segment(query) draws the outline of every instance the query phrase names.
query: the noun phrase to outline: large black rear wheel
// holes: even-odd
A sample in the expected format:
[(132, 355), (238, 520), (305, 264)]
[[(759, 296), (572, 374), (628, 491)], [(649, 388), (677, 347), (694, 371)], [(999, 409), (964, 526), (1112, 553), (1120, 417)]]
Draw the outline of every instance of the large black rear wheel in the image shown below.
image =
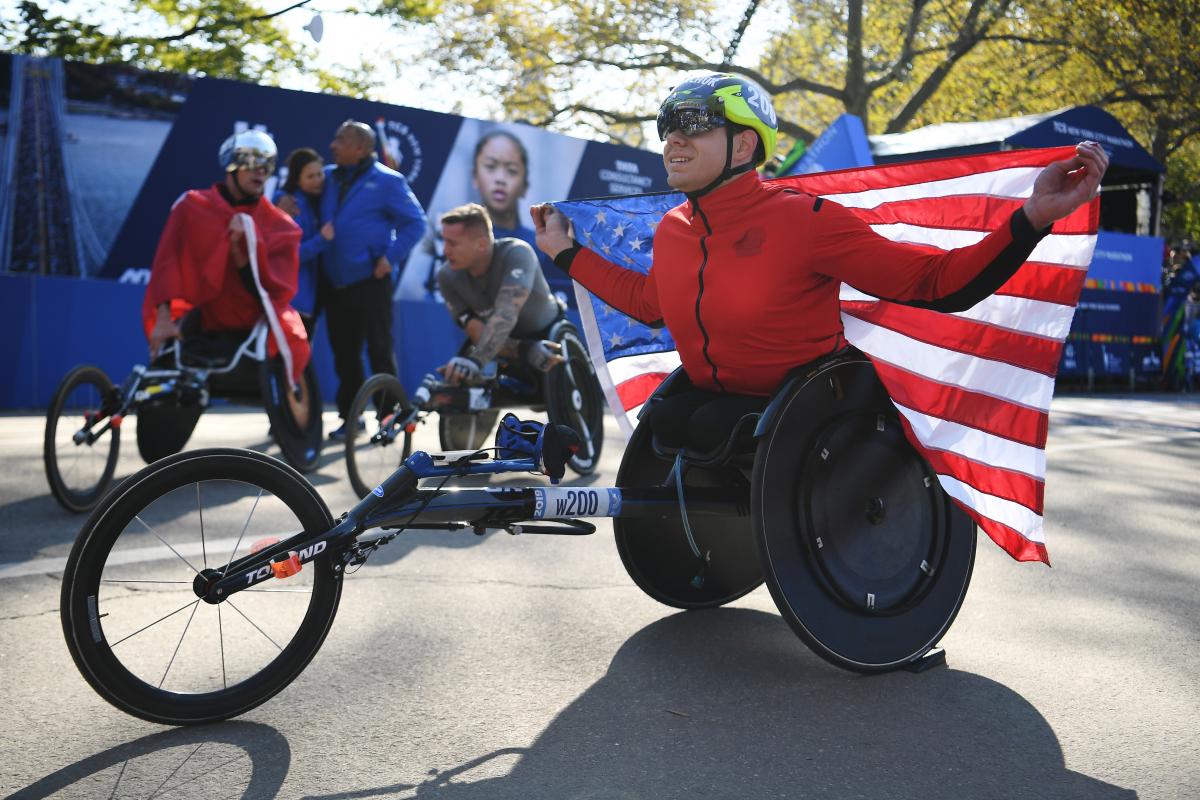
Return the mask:
[(213, 605), (200, 598), (193, 585), (203, 570), (218, 570), (251, 553), (257, 543), (304, 530), (317, 533), (333, 525), (331, 514), (314, 488), (296, 471), (267, 455), (246, 450), (221, 449), (184, 452), (145, 468), (108, 495), (88, 519), (72, 549), (64, 572), (60, 611), (67, 646), (83, 676), (103, 698), (125, 712), (150, 721), (168, 724), (204, 723), (237, 716), (266, 701), (290, 683), (312, 659), (332, 624), (340, 597), (341, 579), (328, 552), (305, 565), (300, 572), (285, 579), (269, 579)]
[(914, 663), (930, 650), (948, 630), (963, 602), (972, 572), (976, 539), (973, 521), (943, 492), (936, 475), (906, 439), (896, 411), (865, 357), (814, 371), (805, 382), (788, 388), (770, 433), (759, 443), (753, 475), (752, 513), (768, 587), (784, 619), (814, 652), (839, 667), (860, 672), (882, 672)]
[[(120, 425), (110, 425), (109, 417), (119, 406), (118, 392), (103, 371), (93, 366), (78, 366), (71, 370), (59, 384), (48, 408), (44, 438), (43, 457), (45, 473), (53, 496), (63, 508), (76, 513), (87, 511), (95, 506), (111, 483), (119, 453)], [(110, 427), (98, 438), (89, 442), (89, 433), (106, 425)]]

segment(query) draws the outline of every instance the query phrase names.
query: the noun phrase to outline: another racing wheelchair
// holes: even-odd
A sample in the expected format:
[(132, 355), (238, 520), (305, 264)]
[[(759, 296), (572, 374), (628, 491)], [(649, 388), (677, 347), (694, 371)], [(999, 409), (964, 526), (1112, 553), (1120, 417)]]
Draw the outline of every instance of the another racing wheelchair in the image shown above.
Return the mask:
[(345, 449), (348, 475), (356, 493), (362, 498), (412, 454), (412, 435), (417, 425), (436, 411), (441, 448), (447, 451), (475, 451), (484, 445), (503, 409), (525, 406), (536, 412), (544, 410), (550, 423), (568, 426), (580, 437), (581, 447), (568, 458), (567, 466), (578, 475), (591, 474), (597, 466), (603, 443), (604, 403), (603, 392), (578, 331), (569, 320), (563, 319), (551, 326), (547, 338), (558, 345), (564, 362), (543, 374), (524, 364), (501, 358), (488, 366), (495, 368), (477, 385), (448, 386), (428, 375), (410, 400), (399, 380), (389, 374), (374, 375), (365, 382), (352, 403), (347, 416), (349, 420), (363, 419), (367, 429), (346, 437)]
[(116, 387), (102, 370), (93, 366), (77, 366), (62, 379), (48, 408), (44, 441), (44, 468), (53, 496), (65, 509), (78, 513), (92, 509), (111, 484), (119, 453), (122, 421), (136, 412), (139, 455), (149, 464), (182, 450), (212, 397), (263, 403), (273, 436), (286, 461), (303, 473), (316, 467), (322, 439), (321, 397), (314, 367), (310, 361), (298, 386), (292, 387), (284, 357), (267, 355), (268, 325), (261, 320), (250, 332), (192, 333), (166, 347), (151, 366), (136, 365), (123, 383)]
[[(850, 350), (790, 377), (763, 412), (742, 417), (718, 449), (709, 453), (669, 452), (640, 425), (626, 449), (615, 487), (513, 487), (444, 489), (445, 480), (458, 475), (539, 470), (558, 480), (579, 440), (568, 428), (504, 418), (497, 433), (495, 459), (483, 451), (438, 456), (415, 452), (354, 508), (335, 520), (315, 489), (294, 470), (260, 453), (227, 449), (182, 453), (140, 471), (104, 499), (82, 530), (66, 564), (60, 613), (69, 650), (85, 678), (108, 702), (137, 717), (168, 724), (201, 723), (239, 715), (267, 700), (297, 677), (318, 650), (336, 614), (345, 574), (408, 528), (578, 535), (596, 530), (580, 517), (613, 517), (618, 550), (629, 575), (651, 598), (687, 610), (721, 606), (766, 581), (781, 614), (809, 647), (838, 667), (865, 673), (928, 666), (963, 601), (972, 572), (976, 541), (973, 522), (946, 496), (931, 469), (906, 440), (894, 408), (865, 356)], [(160, 593), (153, 604), (128, 602), (130, 584), (151, 581)], [(655, 396), (661, 399), (680, 386), (678, 373)], [(443, 485), (421, 488), (419, 480), (439, 477)]]

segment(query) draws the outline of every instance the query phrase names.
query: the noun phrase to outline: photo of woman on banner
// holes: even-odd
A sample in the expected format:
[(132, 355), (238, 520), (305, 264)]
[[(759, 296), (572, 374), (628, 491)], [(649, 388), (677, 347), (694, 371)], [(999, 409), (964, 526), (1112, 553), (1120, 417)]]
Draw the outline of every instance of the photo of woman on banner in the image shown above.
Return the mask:
[[(529, 126), (491, 123), (465, 118), (432, 197), (430, 219), (437, 219), (441, 213), (470, 202), (478, 202), (487, 209), (493, 222), (495, 238), (517, 238), (534, 246), (534, 231), (527, 207), (539, 198), (560, 198), (569, 193), (576, 169), (582, 157), (585, 143)], [(406, 299), (436, 298), (437, 287), (435, 274), (444, 257), (439, 230), (434, 226), (410, 256), (400, 282), (398, 297)], [(570, 279), (538, 250), (541, 267), (552, 291), (564, 301), (573, 302)], [(538, 154), (545, 164), (554, 164), (554, 168), (538, 169), (531, 161), (530, 152)]]

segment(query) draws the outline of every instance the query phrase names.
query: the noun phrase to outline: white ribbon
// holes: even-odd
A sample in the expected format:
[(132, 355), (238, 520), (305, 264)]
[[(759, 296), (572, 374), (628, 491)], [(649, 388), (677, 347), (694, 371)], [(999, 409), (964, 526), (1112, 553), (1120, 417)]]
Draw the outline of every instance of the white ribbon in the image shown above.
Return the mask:
[(293, 363), (292, 356), (279, 320), (270, 298), (265, 289), (261, 279), (257, 256), (257, 232), (254, 220), (247, 213), (238, 213), (235, 218), (241, 221), (248, 250), (250, 267), (269, 327), (284, 361), (289, 388), (293, 385)]

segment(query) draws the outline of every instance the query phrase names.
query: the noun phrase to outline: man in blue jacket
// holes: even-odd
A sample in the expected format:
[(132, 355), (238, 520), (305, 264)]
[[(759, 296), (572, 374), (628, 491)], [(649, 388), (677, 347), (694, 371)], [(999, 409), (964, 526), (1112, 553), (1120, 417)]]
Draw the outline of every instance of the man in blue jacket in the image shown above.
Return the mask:
[[(324, 252), (322, 264), (328, 331), (339, 383), (336, 397), (339, 414), (344, 420), (348, 409), (363, 382), (362, 351), (365, 342), (371, 372), (397, 374), (392, 335), (393, 276), (426, 230), (426, 216), (403, 175), (377, 162), (375, 155), (375, 133), (363, 122), (347, 120), (338, 130), (330, 146), (334, 164), (326, 167), (326, 180), (321, 199), (321, 221), (332, 222), (337, 233)], [(346, 433), (345, 422), (329, 438), (343, 439)]]

